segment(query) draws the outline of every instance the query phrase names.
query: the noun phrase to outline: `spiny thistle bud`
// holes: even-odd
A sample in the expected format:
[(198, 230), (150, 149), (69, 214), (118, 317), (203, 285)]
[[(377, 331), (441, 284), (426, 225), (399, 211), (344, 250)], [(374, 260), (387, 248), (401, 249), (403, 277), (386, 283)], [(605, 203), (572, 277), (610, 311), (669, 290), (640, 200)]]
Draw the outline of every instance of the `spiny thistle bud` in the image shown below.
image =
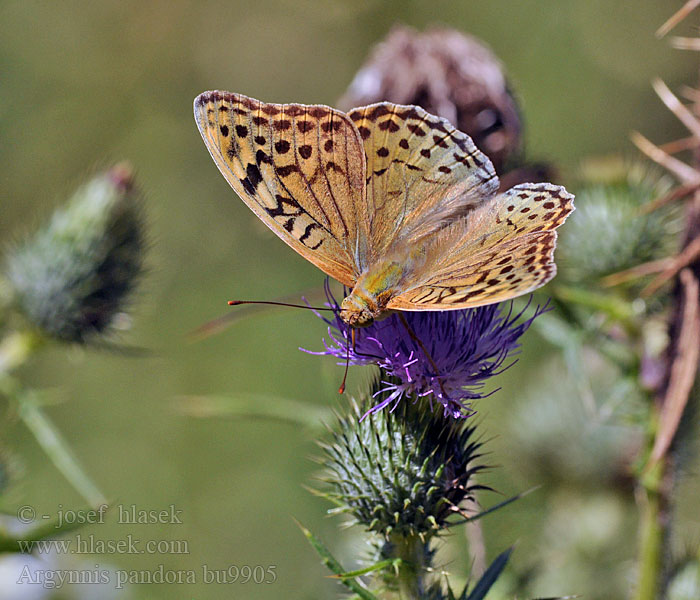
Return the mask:
[(380, 411), (359, 420), (369, 405), (367, 401), (361, 407), (354, 403), (351, 413), (339, 417), (331, 443), (321, 444), (324, 454), (321, 461), (327, 471), (326, 481), (331, 489), (325, 495), (339, 507), (330, 512), (349, 513), (357, 523), (388, 538), (416, 536), (427, 539), (445, 527), (450, 517), (462, 510), (461, 505), (473, 499), (473, 492), (480, 487), (473, 480), (473, 476), (485, 468), (479, 461), (481, 444), (474, 440), (474, 426), (469, 426), (463, 421), (444, 420), (440, 409), (434, 413), (427, 409), (427, 404), (407, 401), (399, 404), (394, 412)]
[(7, 276), (13, 288), (16, 304), (31, 324), (48, 335), (65, 341), (85, 343), (96, 335), (107, 331), (121, 311), (141, 272), (145, 244), (141, 208), (134, 188), (131, 168), (119, 165), (93, 179), (78, 189), (67, 205), (56, 210), (48, 224), (11, 252), (7, 263)]
[(516, 104), (506, 82), (501, 63), (489, 49), (475, 38), (447, 28), (436, 28), (420, 33), (408, 27), (396, 26), (375, 50), (356, 76), (348, 91), (339, 101), (339, 107), (344, 110), (381, 101), (418, 105), (429, 112), (447, 119), (460, 130), (471, 136), (478, 148), (490, 158), (499, 175), (505, 164), (521, 150), (521, 124)]
[(670, 254), (678, 227), (673, 209), (662, 208), (646, 214), (640, 208), (670, 190), (670, 181), (666, 178), (655, 175), (645, 168), (637, 165), (617, 165), (606, 162), (594, 169), (586, 169), (587, 180), (595, 181), (577, 192), (577, 213), (561, 236), (558, 254), (561, 279), (573, 282), (589, 282), (603, 277)]

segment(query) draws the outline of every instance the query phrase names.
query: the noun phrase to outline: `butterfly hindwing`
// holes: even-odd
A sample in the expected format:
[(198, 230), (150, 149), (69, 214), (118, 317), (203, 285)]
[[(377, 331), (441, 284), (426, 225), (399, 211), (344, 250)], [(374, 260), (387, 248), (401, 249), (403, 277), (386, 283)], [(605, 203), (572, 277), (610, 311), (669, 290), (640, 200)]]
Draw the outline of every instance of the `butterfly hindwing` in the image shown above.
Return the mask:
[(395, 243), (410, 244), (421, 238), (435, 233), (486, 199), (494, 195), (498, 187), (498, 180), (490, 160), (478, 150), (468, 136), (458, 131), (447, 121), (430, 114), (418, 107), (381, 103), (351, 110), (348, 115), (358, 129), (367, 157), (367, 191), (365, 211), (374, 259), (381, 256)]
[(406, 310), (440, 310), (473, 307), (510, 299), (529, 292), (543, 285), (555, 275), (556, 269), (553, 258), (557, 235), (554, 229), (563, 223), (573, 209), (573, 196), (559, 186), (545, 183), (519, 185), (479, 206), (462, 221), (452, 225), (443, 232), (442, 236), (431, 241), (427, 249), (428, 257), (423, 278), (418, 274), (413, 278), (417, 283), (390, 301), (387, 308)]
[(534, 290), (548, 282), (557, 273), (552, 258), (556, 237), (554, 231), (537, 234), (530, 234), (523, 239), (504, 243), (491, 251), (474, 257), (469, 263), (451, 272), (445, 272), (428, 283), (415, 287), (391, 300), (388, 307), (393, 309), (410, 310), (439, 310), (469, 308), (511, 299)]
[(573, 196), (562, 187), (548, 183), (527, 183), (515, 186), (486, 203), (468, 221), (471, 230), (478, 235), (477, 243), (484, 248), (529, 233), (554, 230), (562, 224), (573, 209)]
[(266, 104), (242, 95), (216, 91), (203, 93), (194, 100), (195, 117), (201, 134), (219, 169), (235, 191), (267, 226), (305, 258), (345, 285), (353, 285), (357, 275), (356, 249), (361, 245), (356, 208), (362, 204), (365, 182), (364, 151), (356, 129), (345, 114), (325, 106)]

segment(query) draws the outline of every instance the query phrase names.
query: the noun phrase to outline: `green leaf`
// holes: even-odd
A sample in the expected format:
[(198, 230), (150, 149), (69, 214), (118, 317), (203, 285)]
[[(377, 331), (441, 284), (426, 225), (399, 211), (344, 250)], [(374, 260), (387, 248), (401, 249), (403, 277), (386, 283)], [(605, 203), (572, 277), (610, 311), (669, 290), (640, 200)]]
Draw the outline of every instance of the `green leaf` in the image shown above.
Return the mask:
[(458, 600), (483, 600), (488, 592), (502, 572), (508, 561), (513, 550), (512, 547), (502, 553), (494, 560), (480, 579), (476, 584), (469, 595), (467, 596), (467, 585), (464, 589)]
[[(0, 529), (0, 553), (6, 552), (19, 553), (25, 552), (27, 548), (32, 546), (34, 542), (49, 538), (53, 539), (59, 536), (84, 526), (84, 523), (80, 523), (74, 522), (69, 524), (64, 521), (58, 525), (58, 522), (44, 523), (23, 532), (19, 535), (10, 535), (6, 532)], [(83, 509), (84, 513), (90, 509)]]
[(396, 571), (403, 562), (399, 557), (394, 559), (387, 559), (365, 568), (358, 570), (335, 575), (336, 578), (345, 579), (353, 578), (364, 575), (368, 573), (384, 569), (388, 567), (393, 567)]
[(41, 408), (37, 393), (31, 390), (23, 390), (17, 397), (19, 415), (23, 422), (32, 433), (39, 444), (53, 463), (74, 488), (87, 502), (92, 508), (107, 504), (105, 497), (88, 476), (60, 432)]
[(332, 418), (332, 411), (327, 409), (289, 398), (260, 394), (244, 394), (235, 397), (219, 396), (184, 396), (179, 398), (176, 404), (176, 410), (181, 414), (200, 418), (221, 417), (247, 418), (272, 420), (294, 425), (299, 425), (313, 429), (321, 429), (323, 422)]
[(557, 297), (565, 302), (577, 304), (604, 313), (615, 321), (626, 321), (635, 317), (635, 311), (632, 304), (611, 293), (600, 292), (573, 286), (559, 285), (554, 288), (553, 292)]
[[(347, 573), (342, 566), (333, 556), (323, 543), (308, 530), (297, 521), (297, 524), (300, 528), (305, 536), (322, 559), (322, 563), (337, 576), (341, 577)], [(379, 600), (379, 599), (353, 579), (340, 579), (340, 582), (347, 587), (359, 597), (363, 600)]]
[(518, 500), (536, 490), (540, 486), (537, 486), (510, 498), (502, 502), (497, 504), (490, 508), (477, 514), (459, 521), (454, 521), (446, 525), (448, 528), (474, 521), (500, 509), (501, 508), (517, 500)]

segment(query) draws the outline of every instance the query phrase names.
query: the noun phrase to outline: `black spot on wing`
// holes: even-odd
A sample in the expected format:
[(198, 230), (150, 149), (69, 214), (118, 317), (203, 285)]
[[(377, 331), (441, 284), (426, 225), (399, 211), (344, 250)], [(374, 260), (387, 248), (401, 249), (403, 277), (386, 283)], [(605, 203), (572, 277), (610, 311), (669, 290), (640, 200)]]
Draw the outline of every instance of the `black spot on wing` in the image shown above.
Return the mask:
[(240, 180), (246, 192), (250, 195), (254, 195), (258, 186), (262, 180), (262, 176), (259, 167), (255, 164), (249, 163), (246, 169), (247, 177)]
[(277, 206), (274, 208), (264, 208), (272, 218), (279, 216), (292, 217), (301, 215), (303, 211), (300, 205), (292, 198), (287, 198), (278, 194), (276, 196)]
[(317, 249), (323, 242), (322, 238), (318, 243), (313, 246), (309, 246), (307, 241), (312, 231), (316, 228), (320, 228), (319, 224), (313, 223), (306, 226), (304, 233), (298, 240), (308, 247), (313, 250)]
[(272, 158), (267, 153), (262, 150), (258, 150), (256, 153), (256, 161), (259, 166), (262, 163), (271, 164), (272, 162)]

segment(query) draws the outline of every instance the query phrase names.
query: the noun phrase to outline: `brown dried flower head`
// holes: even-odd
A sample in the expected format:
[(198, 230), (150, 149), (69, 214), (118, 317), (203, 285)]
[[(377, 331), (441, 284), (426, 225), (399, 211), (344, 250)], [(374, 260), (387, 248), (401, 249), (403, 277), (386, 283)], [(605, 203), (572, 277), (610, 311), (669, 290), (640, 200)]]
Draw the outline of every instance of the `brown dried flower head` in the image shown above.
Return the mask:
[(380, 101), (388, 101), (400, 104), (414, 104), (447, 119), (459, 129), (472, 137), (477, 146), (490, 158), (499, 174), (521, 149), (521, 125), (516, 103), (509, 90), (501, 63), (489, 49), (475, 38), (447, 28), (433, 28), (423, 33), (404, 26), (396, 26), (374, 50), (365, 64), (357, 74), (346, 94), (339, 100), (339, 107), (343, 110)]

